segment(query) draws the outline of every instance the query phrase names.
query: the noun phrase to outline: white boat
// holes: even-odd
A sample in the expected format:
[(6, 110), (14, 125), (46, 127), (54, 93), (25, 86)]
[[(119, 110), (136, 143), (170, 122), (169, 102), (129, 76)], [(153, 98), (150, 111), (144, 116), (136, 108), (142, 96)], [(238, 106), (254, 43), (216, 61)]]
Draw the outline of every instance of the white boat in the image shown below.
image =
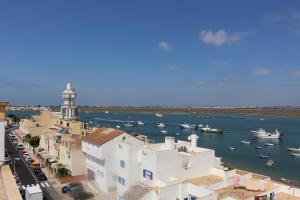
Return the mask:
[(165, 130), (161, 130), (160, 132), (164, 134), (165, 134), (169, 131)]
[(125, 123), (127, 124), (123, 124), (123, 126), (128, 127), (133, 127), (134, 125), (130, 123)]
[(200, 124), (196, 127), (201, 128), (204, 126), (201, 124)]
[(294, 156), (300, 157), (300, 153), (293, 153), (292, 151), (291, 155)]
[(208, 133), (221, 133), (219, 134), (223, 133), (223, 129), (213, 128), (209, 127), (211, 126), (206, 125), (202, 128), (199, 129), (202, 131)]
[(262, 149), (264, 148), (260, 146), (256, 146), (255, 149)]
[(109, 114), (110, 113), (107, 109), (105, 112), (105, 114)]
[(203, 126), (200, 130), (204, 131), (204, 132), (212, 130), (210, 129), (212, 128), (208, 125)]
[(118, 129), (122, 128), (118, 125), (115, 127)]
[(159, 123), (158, 122), (157, 127), (162, 128), (166, 127), (165, 126), (163, 123)]
[(293, 152), (300, 153), (300, 148), (288, 148), (288, 150)]
[(242, 140), (241, 143), (244, 144), (251, 144), (251, 142), (249, 141)]
[(266, 130), (261, 128), (262, 129), (260, 129), (256, 131), (251, 131), (252, 135), (259, 138), (272, 139), (279, 139), (281, 134), (277, 129), (273, 132), (269, 133), (271, 132), (266, 132)]
[(140, 121), (137, 121), (137, 125), (144, 125), (144, 122)]
[(228, 147), (229, 150), (235, 150), (237, 148), (233, 147)]
[(190, 129), (191, 127), (189, 124), (185, 123), (186, 124), (181, 124), (179, 125), (181, 129)]
[(155, 116), (158, 117), (163, 117), (163, 115), (159, 113), (156, 113)]
[(263, 145), (268, 146), (275, 146), (275, 144), (271, 143), (266, 143)]

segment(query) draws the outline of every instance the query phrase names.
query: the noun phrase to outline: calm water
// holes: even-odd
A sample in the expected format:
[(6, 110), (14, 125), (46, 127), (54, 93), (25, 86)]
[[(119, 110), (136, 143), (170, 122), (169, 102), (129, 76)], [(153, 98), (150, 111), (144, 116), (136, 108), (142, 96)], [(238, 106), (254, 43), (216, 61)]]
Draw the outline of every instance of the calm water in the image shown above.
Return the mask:
[[(278, 179), (282, 177), (300, 182), (300, 157), (295, 157), (291, 156), (286, 148), (293, 147), (300, 147), (300, 118), (292, 117), (282, 117), (266, 116), (262, 117), (250, 116), (228, 115), (217, 114), (205, 115), (194, 114), (190, 116), (179, 114), (166, 114), (161, 119), (152, 114), (136, 113), (111, 113), (106, 115), (102, 112), (97, 112), (93, 113), (80, 113), (81, 120), (99, 126), (114, 127), (119, 124), (123, 130), (137, 132), (148, 136), (148, 138), (157, 142), (162, 142), (165, 136), (171, 136), (181, 140), (187, 140), (190, 131), (182, 130), (175, 124), (190, 122), (194, 124), (208, 124), (213, 127), (224, 128), (224, 133), (220, 135), (203, 133), (196, 131), (199, 137), (198, 146), (215, 149), (216, 155), (223, 158), (223, 161), (229, 162), (235, 167), (259, 173), (265, 174)], [(254, 138), (249, 134), (250, 130), (255, 130), (259, 128), (265, 128), (270, 131), (272, 131), (277, 128), (285, 136), (280, 140), (276, 140), (260, 139)], [(145, 126), (125, 127), (121, 125), (125, 122), (112, 122), (109, 120), (135, 121), (140, 120), (145, 122)], [(276, 163), (271, 169), (264, 166), (266, 159), (259, 159), (258, 154), (268, 155)], [(154, 125), (159, 122), (163, 122), (167, 126), (163, 129), (169, 132), (166, 134), (162, 134), (160, 129)], [(265, 147), (262, 149), (255, 149), (255, 146), (264, 146), (265, 142), (274, 143), (276, 147)], [(248, 145), (239, 143), (242, 140), (251, 140), (252, 144)], [(227, 150), (228, 146), (236, 147), (236, 150)], [(24, 113), (23, 115), (30, 115), (30, 112)], [(178, 137), (176, 133), (182, 133)], [(262, 122), (261, 118), (265, 119)], [(108, 120), (101, 120), (106, 118)]]

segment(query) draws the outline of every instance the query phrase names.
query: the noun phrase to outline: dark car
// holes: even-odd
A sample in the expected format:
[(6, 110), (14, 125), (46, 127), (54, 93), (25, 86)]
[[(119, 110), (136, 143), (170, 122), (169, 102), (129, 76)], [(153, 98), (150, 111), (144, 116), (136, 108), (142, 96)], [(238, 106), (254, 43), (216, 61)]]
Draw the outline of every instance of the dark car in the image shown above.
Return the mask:
[(40, 181), (46, 181), (47, 179), (47, 178), (44, 173), (41, 173), (37, 175), (37, 179)]
[(38, 175), (43, 173), (41, 169), (39, 168), (36, 169), (32, 171), (34, 175)]
[(70, 196), (77, 200), (85, 200), (93, 198), (94, 196), (92, 193), (84, 191), (74, 191), (74, 192), (70, 194)]
[(73, 182), (75, 183), (71, 183), (67, 185), (63, 186), (61, 191), (63, 192), (61, 193), (65, 193), (76, 190), (77, 189), (83, 189), (83, 188), (82, 184), (78, 182)]

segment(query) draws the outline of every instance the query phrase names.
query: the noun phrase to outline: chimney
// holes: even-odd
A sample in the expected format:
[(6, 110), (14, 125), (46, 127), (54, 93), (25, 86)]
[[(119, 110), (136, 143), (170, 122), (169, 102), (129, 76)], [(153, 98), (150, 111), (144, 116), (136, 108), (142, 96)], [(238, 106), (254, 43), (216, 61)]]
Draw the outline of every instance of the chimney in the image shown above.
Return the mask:
[(189, 140), (192, 142), (190, 142), (191, 144), (191, 148), (197, 147), (197, 142), (199, 137), (194, 133), (189, 136)]
[(175, 138), (173, 137), (168, 136), (166, 137), (165, 138), (165, 147), (166, 149), (170, 149), (170, 150), (175, 148)]

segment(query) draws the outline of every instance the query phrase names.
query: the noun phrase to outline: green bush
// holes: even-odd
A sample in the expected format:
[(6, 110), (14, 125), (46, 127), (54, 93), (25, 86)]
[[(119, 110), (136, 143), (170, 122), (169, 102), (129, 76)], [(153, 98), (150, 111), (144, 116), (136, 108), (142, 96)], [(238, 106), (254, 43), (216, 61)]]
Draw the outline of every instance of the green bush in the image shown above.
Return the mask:
[(58, 163), (60, 164), (57, 164), (57, 171), (56, 175), (59, 179), (60, 178), (71, 176), (71, 171), (69, 169), (65, 168), (65, 167), (62, 163)]
[(38, 147), (39, 146), (40, 138), (39, 136), (33, 136), (35, 137), (30, 137), (29, 142), (30, 145), (34, 148)]

